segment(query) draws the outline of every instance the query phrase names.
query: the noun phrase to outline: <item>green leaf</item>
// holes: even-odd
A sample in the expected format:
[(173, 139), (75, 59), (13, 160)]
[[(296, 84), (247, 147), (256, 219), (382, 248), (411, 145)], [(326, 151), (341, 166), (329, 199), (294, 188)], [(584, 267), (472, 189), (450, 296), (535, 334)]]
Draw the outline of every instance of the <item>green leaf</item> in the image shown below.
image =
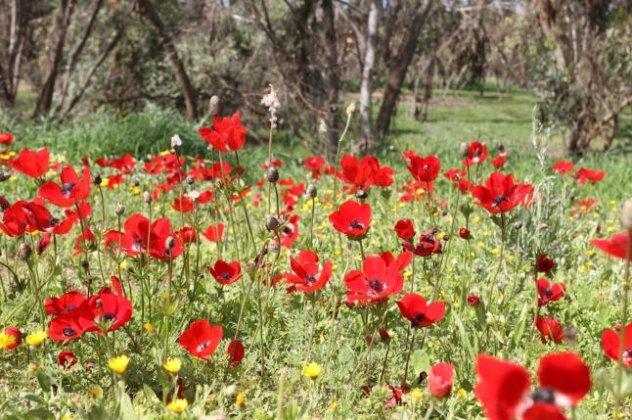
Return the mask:
[(513, 336), (512, 336), (510, 344), (510, 350), (515, 348), (519, 345), (525, 329), (527, 321), (529, 317), (528, 308), (530, 304), (527, 302), (524, 303), (518, 322), (514, 330)]
[(37, 379), (41, 389), (46, 393), (50, 392), (51, 388), (51, 380), (49, 376), (48, 376), (44, 373), (40, 371), (37, 374)]

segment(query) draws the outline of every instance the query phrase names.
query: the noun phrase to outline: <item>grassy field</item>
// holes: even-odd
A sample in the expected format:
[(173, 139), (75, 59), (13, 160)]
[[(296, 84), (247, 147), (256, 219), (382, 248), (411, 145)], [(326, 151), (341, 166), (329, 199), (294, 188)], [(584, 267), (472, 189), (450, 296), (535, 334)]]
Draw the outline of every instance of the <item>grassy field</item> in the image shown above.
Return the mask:
[[(274, 142), (274, 156), (284, 161), (276, 191), (263, 181), (267, 147), (248, 145), (238, 153), (245, 175), (227, 182), (222, 174), (196, 179), (197, 163), (188, 160), (184, 183), (176, 159), (167, 153), (173, 133), (183, 137), (183, 154), (202, 158), (205, 166), (222, 159), (236, 166), (236, 155), (209, 150), (192, 125), (174, 112), (156, 109), (121, 117), (104, 110), (62, 125), (44, 120), (19, 122), (5, 115), (0, 117), (0, 131), (13, 131), (16, 139), (10, 150), (48, 146), (53, 156), (49, 170), (32, 180), (16, 169), (0, 187), (9, 204), (39, 197), (56, 219), (74, 221), (73, 230), (43, 245), (51, 216), (33, 223), (33, 205), (14, 229), (33, 225), (33, 233), (0, 234), (2, 295), (0, 328), (19, 327), (23, 344), (11, 350), (6, 335), (0, 335), (0, 418), (215, 418), (231, 417), (249, 419), (353, 418), (370, 419), (395, 418), (471, 419), (485, 416), (476, 392), (478, 355), (485, 354), (516, 362), (535, 372), (541, 357), (554, 352), (577, 352), (590, 370), (592, 386), (576, 408), (564, 412), (576, 419), (630, 418), (631, 374), (603, 355), (601, 333), (630, 320), (622, 318), (625, 264), (599, 251), (590, 241), (620, 232), (622, 203), (632, 197), (632, 156), (622, 152), (630, 141), (630, 119), (624, 119), (618, 145), (606, 154), (590, 153), (574, 166), (606, 171), (603, 181), (581, 185), (572, 176), (556, 174), (550, 167), (561, 158), (561, 136), (534, 128), (532, 117), (536, 97), (523, 91), (504, 94), (453, 91), (436, 97), (425, 124), (409, 119), (406, 101), (400, 107), (388, 145), (378, 155), (381, 165), (393, 166), (393, 184), (387, 187), (372, 185), (365, 201), (371, 208), (370, 223), (353, 220), (348, 226), (367, 228), (366, 237), (348, 239), (329, 217), (345, 202), (357, 200), (352, 184), (326, 175), (316, 180), (298, 163), (312, 152), (297, 139)], [(470, 192), (458, 192), (442, 173), (461, 164), (460, 145), (476, 139), (489, 145), (489, 160), (467, 171), (470, 182), (481, 185), (494, 170), (490, 164), (497, 142), (505, 145), (508, 155), (504, 170), (534, 189), (502, 217), (488, 212)], [(396, 221), (410, 218), (418, 238), (441, 244), (441, 253), (414, 257), (404, 268), (388, 270), (388, 277), (403, 281), (400, 290), (363, 306), (347, 300), (358, 270), (365, 270), (367, 286), (376, 291), (384, 274), (367, 274), (362, 261), (381, 266), (380, 252), (402, 255), (406, 244), (393, 232)], [(82, 184), (77, 180), (60, 180), (59, 172), (68, 163), (79, 169), (81, 157), (117, 157), (124, 153), (163, 164), (171, 156), (171, 163), (151, 174), (140, 164), (129, 171), (92, 165), (91, 173), (102, 177), (86, 197), (67, 203), (64, 199)], [(43, 299), (60, 296), (71, 289), (100, 298), (83, 300), (80, 307), (99, 321), (74, 336), (75, 323), (50, 334), (52, 322), (71, 322), (62, 315), (44, 313)], [(426, 184), (420, 201), (400, 201), (411, 177), (401, 153), (411, 148), (421, 155), (436, 154), (442, 163), (432, 191)], [(406, 293), (422, 294), (428, 301), (445, 303), (445, 316), (425, 328), (414, 328), (398, 304)], [(455, 372), (447, 394), (440, 396), (425, 377), (438, 362), (452, 363)], [(534, 275), (567, 285), (563, 298), (539, 307)], [(288, 273), (298, 273), (310, 287), (330, 263), (331, 279), (314, 293), (288, 292)], [(196, 341), (202, 333), (182, 338), (194, 320), (207, 320), (224, 331), (222, 340)], [(242, 276), (226, 286), (210, 270), (219, 260), (239, 263)], [(289, 261), (308, 249), (318, 254), (318, 276), (307, 275)], [(542, 315), (558, 320), (560, 337), (545, 339), (534, 323)], [(186, 212), (177, 210), (184, 197), (198, 197), (207, 190), (212, 198)], [(243, 359), (232, 365), (227, 343), (236, 338), (246, 347)], [(128, 244), (106, 249), (104, 240), (122, 230), (130, 236)], [(555, 270), (538, 274), (536, 260), (543, 253), (554, 259)], [(154, 232), (129, 233), (159, 219), (162, 227)], [(190, 226), (199, 240), (183, 244), (184, 234), (175, 232)], [(60, 351), (71, 352), (77, 363), (59, 363)], [(91, 216), (72, 215), (82, 204), (90, 203)], [(317, 199), (304, 194), (310, 182), (318, 188)], [(340, 155), (349, 150), (356, 134), (352, 129)], [(115, 318), (102, 305), (115, 300)], [(272, 214), (281, 216), (281, 229), (269, 221)], [(213, 228), (220, 223), (225, 231), (218, 241)], [(119, 276), (123, 291), (118, 291), (110, 276)], [(117, 188), (109, 184), (117, 175), (125, 178)], [(490, 207), (510, 200), (502, 194)], [(20, 210), (4, 211), (3, 222)], [(212, 346), (209, 359), (198, 357)], [(514, 389), (515, 384), (503, 383), (501, 389)], [(115, 331), (107, 328), (125, 318)], [(458, 233), (466, 226), (472, 237)]]

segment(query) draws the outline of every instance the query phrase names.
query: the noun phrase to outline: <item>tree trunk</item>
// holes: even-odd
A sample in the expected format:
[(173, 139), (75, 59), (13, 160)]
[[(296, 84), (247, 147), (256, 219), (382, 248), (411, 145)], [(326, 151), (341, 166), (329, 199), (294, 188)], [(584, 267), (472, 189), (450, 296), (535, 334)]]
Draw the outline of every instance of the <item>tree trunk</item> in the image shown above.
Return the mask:
[(397, 53), (388, 65), (388, 70), (387, 83), (384, 91), (382, 103), (378, 115), (376, 125), (376, 131), (380, 140), (383, 140), (389, 131), (391, 121), (404, 80), (414, 54), (423, 26), (433, 4), (433, 0), (426, 0), (424, 4), (417, 7), (404, 40)]
[(339, 92), (340, 86), (337, 47), (335, 27), (335, 17), (333, 4), (333, 0), (322, 0), (324, 34), (325, 60), (325, 73), (326, 109), (326, 114), (325, 121), (327, 129), (327, 139), (329, 146), (329, 153), (335, 155), (337, 149), (340, 123), (339, 112)]
[(365, 150), (369, 150), (375, 146), (373, 137), (371, 120), (372, 104), (372, 86), (371, 88), (373, 68), (375, 63), (375, 49), (379, 12), (379, 0), (371, 0), (368, 18), (363, 62), (360, 95), (360, 128)]
[(5, 63), (0, 63), (0, 107), (8, 108), (13, 106), (17, 92), (20, 76), (21, 59), (24, 45), (26, 39), (29, 16), (29, 6), (27, 2), (16, 0), (11, 1), (11, 13), (9, 42), (8, 57)]
[(50, 62), (48, 72), (44, 79), (44, 83), (40, 91), (35, 111), (35, 116), (45, 114), (49, 112), (52, 106), (52, 101), (57, 78), (62, 61), (64, 48), (68, 29), (75, 4), (75, 0), (61, 0), (61, 7), (55, 32), (56, 36), (53, 52)]
[(64, 119), (69, 114), (80, 101), (90, 84), (92, 78), (98, 69), (114, 49), (123, 36), (124, 31), (123, 27), (118, 30), (114, 37), (99, 56), (91, 68), (80, 86), (78, 93), (73, 98), (63, 115)]
[(158, 32), (160, 41), (165, 52), (173, 67), (184, 98), (187, 117), (191, 120), (197, 119), (197, 105), (196, 94), (186, 71), (183, 63), (179, 57), (176, 47), (173, 40), (167, 31), (160, 17), (153, 6), (150, 0), (137, 0), (136, 6), (136, 10), (149, 21)]
[(57, 107), (56, 112), (59, 112), (64, 106), (68, 93), (70, 82), (70, 80), (85, 46), (91, 34), (102, 6), (104, 0), (96, 0), (95, 6), (90, 16), (88, 23), (81, 39), (77, 46), (74, 50), (70, 57), (66, 72), (66, 74), (62, 84), (61, 93), (61, 99)]

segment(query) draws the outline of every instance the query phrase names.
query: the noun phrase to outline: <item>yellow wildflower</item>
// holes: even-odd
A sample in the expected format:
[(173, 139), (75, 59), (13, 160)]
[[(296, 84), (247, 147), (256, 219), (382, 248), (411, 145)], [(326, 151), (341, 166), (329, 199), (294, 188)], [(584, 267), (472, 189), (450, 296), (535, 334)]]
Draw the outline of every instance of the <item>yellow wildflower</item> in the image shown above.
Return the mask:
[(8, 334), (3, 331), (0, 331), (0, 350), (3, 350), (15, 344), (16, 338), (13, 336)]
[(25, 341), (29, 346), (38, 346), (43, 343), (47, 336), (46, 332), (42, 330), (38, 330), (26, 336)]
[(422, 399), (424, 397), (424, 393), (418, 388), (414, 388), (410, 393), (410, 396), (417, 401)]
[(331, 403), (330, 410), (333, 413), (337, 411), (337, 400), (335, 400)]
[(305, 366), (303, 370), (303, 376), (304, 376), (311, 379), (315, 379), (320, 375), (321, 371), (322, 370), (320, 365), (314, 362), (311, 362), (311, 363)]
[(243, 393), (242, 392), (238, 392), (236, 396), (235, 405), (239, 408), (245, 405), (245, 397)]
[(121, 355), (110, 359), (108, 362), (108, 367), (113, 371), (118, 374), (124, 374), (127, 368), (130, 361), (129, 357), (125, 355)]
[(88, 393), (90, 397), (97, 399), (99, 399), (103, 397), (103, 390), (101, 386), (97, 385), (96, 386), (92, 386), (88, 388)]
[(169, 359), (163, 364), (163, 368), (167, 371), (172, 374), (177, 374), (180, 370), (182, 366), (182, 361), (178, 358), (172, 358), (174, 359)]
[(32, 374), (37, 372), (40, 368), (40, 365), (36, 363), (30, 363), (27, 368), (28, 372)]
[(467, 391), (465, 389), (461, 388), (459, 388), (457, 392), (457, 396), (461, 398), (463, 398), (467, 397)]
[(175, 413), (179, 414), (185, 411), (188, 406), (188, 401), (185, 399), (176, 398), (167, 405), (168, 409)]

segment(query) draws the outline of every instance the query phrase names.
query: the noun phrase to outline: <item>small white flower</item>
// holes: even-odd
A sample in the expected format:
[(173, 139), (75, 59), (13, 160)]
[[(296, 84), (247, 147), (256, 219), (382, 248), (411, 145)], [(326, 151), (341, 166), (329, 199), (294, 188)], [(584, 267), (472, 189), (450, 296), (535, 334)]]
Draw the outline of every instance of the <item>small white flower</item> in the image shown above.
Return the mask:
[(200, 196), (200, 192), (193, 190), (189, 192), (188, 191), (187, 197), (194, 201), (197, 200)]
[(261, 104), (268, 108), (271, 117), (270, 121), (272, 128), (276, 128), (278, 119), (277, 115), (277, 111), (280, 107), (280, 102), (273, 86), (270, 84), (270, 93), (264, 95), (262, 99)]
[(181, 147), (183, 143), (182, 140), (178, 134), (175, 134), (171, 139), (171, 148), (174, 148)]

